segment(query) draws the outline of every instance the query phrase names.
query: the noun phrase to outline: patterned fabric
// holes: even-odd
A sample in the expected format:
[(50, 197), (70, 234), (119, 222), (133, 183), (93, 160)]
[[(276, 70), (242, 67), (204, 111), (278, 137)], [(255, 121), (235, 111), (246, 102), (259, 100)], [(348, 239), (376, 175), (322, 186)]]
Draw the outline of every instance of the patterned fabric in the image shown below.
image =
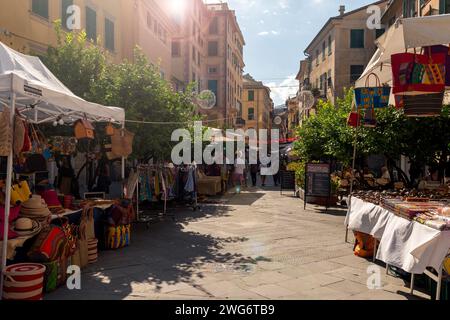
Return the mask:
[(62, 228), (55, 226), (49, 226), (43, 229), (33, 244), (28, 254), (31, 261), (36, 262), (47, 262), (56, 260), (60, 258), (63, 254), (66, 247), (66, 238)]
[(114, 226), (107, 227), (106, 234), (106, 248), (109, 249), (117, 249), (125, 247), (130, 245), (130, 241), (131, 225), (122, 225), (124, 226), (120, 226), (112, 227)]

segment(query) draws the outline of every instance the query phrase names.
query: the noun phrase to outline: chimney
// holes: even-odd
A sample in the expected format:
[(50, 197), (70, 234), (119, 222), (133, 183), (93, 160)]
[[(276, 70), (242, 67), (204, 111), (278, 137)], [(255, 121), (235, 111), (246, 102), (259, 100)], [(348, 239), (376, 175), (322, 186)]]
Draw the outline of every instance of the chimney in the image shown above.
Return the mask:
[(345, 13), (345, 9), (346, 11), (345, 5), (340, 5), (339, 9), (340, 15), (341, 16), (343, 16)]

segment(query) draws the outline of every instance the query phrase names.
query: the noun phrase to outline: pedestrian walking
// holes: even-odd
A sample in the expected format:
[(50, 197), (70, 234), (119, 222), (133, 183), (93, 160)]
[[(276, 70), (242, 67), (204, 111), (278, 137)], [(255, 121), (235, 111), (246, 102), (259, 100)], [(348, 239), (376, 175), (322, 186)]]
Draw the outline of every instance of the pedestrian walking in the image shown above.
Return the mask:
[(255, 187), (257, 183), (257, 177), (260, 169), (258, 164), (251, 164), (250, 167), (250, 171), (252, 183), (252, 186)]

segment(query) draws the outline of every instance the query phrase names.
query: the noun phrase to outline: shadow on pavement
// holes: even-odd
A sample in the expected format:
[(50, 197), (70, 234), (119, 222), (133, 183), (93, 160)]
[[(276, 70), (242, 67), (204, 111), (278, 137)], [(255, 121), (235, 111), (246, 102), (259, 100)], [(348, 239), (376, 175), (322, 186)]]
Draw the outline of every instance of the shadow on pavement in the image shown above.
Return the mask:
[[(225, 253), (221, 252), (225, 244), (243, 242), (249, 239), (241, 237), (226, 237), (222, 238), (185, 230), (183, 226), (197, 219), (221, 217), (226, 216), (232, 210), (226, 206), (204, 206), (201, 211), (183, 210), (176, 214), (177, 223), (168, 219), (158, 224), (152, 225), (147, 229), (142, 225), (135, 226), (132, 233), (131, 246), (120, 250), (100, 252), (98, 263), (87, 268), (82, 272), (82, 289), (70, 291), (65, 288), (58, 289), (55, 293), (46, 295), (46, 299), (52, 300), (67, 299), (100, 299), (115, 300), (127, 298), (132, 293), (138, 297), (145, 298), (146, 293), (153, 295), (183, 289), (183, 283), (192, 285), (184, 287), (194, 290), (192, 286), (198, 289), (194, 281), (202, 278), (205, 271), (211, 272), (211, 268), (219, 269), (225, 266), (232, 266), (236, 268), (244, 268), (246, 264), (256, 264), (257, 261), (239, 254)], [(83, 292), (83, 286), (88, 289)], [(197, 279), (193, 278), (195, 272)]]

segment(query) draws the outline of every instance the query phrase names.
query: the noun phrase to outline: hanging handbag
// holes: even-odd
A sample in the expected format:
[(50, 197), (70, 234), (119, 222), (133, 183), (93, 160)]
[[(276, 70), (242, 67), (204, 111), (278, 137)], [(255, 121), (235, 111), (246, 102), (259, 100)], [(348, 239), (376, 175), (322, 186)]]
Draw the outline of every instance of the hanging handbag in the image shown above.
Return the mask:
[(393, 78), (393, 94), (410, 95), (419, 95), (424, 94), (439, 93), (445, 91), (445, 81), (446, 75), (445, 64), (446, 58), (444, 54), (432, 54), (430, 49), (428, 50), (428, 55), (413, 53), (401, 53), (392, 55), (391, 58)]
[(27, 156), (24, 167), (24, 173), (47, 172), (47, 163), (45, 158), (42, 154), (36, 153), (35, 153), (28, 156)]
[(352, 110), (349, 115), (347, 119), (347, 125), (355, 128), (360, 126), (361, 122), (361, 116), (356, 107), (356, 103), (352, 105)]
[(433, 45), (435, 46), (428, 47), (424, 47), (425, 52), (431, 52), (431, 54), (444, 54), (445, 58), (445, 69), (446, 73), (445, 78), (445, 85), (448, 89), (450, 86), (450, 45), (449, 47), (441, 45)]
[(114, 134), (111, 138), (112, 150), (111, 152), (116, 156), (123, 157), (127, 157), (132, 154), (133, 147), (134, 133), (131, 132), (125, 129), (121, 129), (119, 130), (115, 130)]
[(115, 130), (114, 126), (110, 123), (106, 126), (105, 131), (107, 136), (113, 136), (115, 131)]
[[(357, 109), (373, 109), (384, 108), (388, 107), (391, 90), (390, 86), (381, 86), (379, 78), (375, 73), (370, 73), (366, 79), (365, 87), (359, 88), (354, 88), (355, 101)], [(370, 86), (370, 78), (373, 76), (375, 79), (376, 83), (374, 87)]]
[(10, 123), (10, 112), (8, 108), (4, 108), (2, 112), (0, 114), (0, 156), (4, 157), (9, 156), (12, 148), (12, 139), (13, 135), (12, 130)]
[(86, 119), (80, 119), (75, 123), (74, 127), (75, 137), (78, 139), (94, 139), (95, 137), (95, 130), (92, 124)]
[(15, 115), (14, 120), (14, 143), (13, 147), (14, 155), (18, 156), (21, 153), (24, 146), (25, 134), (25, 125), (23, 121), (19, 116)]
[(23, 120), (24, 124), (25, 131), (24, 135), (24, 139), (23, 146), (21, 152), (23, 153), (27, 153), (32, 151), (32, 145), (30, 136), (30, 132), (29, 127), (27, 122)]
[(428, 117), (439, 116), (441, 115), (444, 97), (444, 92), (440, 93), (414, 96), (396, 96), (396, 108), (404, 110), (404, 114), (409, 117)]

